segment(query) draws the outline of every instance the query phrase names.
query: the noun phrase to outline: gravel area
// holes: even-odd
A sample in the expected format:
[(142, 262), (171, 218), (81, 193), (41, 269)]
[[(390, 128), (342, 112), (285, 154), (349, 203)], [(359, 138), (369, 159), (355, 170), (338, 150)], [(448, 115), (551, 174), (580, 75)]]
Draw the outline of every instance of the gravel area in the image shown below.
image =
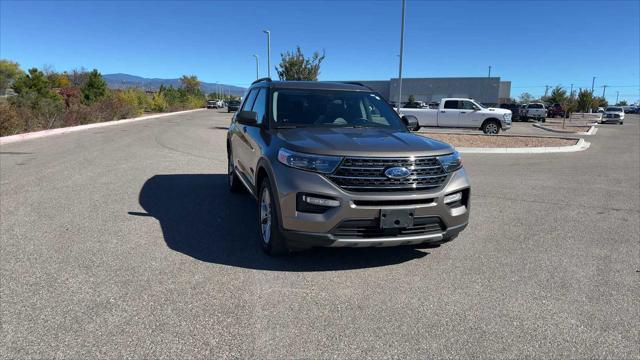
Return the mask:
[(552, 137), (511, 136), (493, 136), (478, 134), (454, 134), (432, 133), (426, 133), (422, 135), (438, 140), (443, 141), (457, 147), (468, 147), (491, 148), (497, 147), (502, 148), (537, 147), (548, 147), (569, 146), (577, 144), (578, 139), (568, 139)]

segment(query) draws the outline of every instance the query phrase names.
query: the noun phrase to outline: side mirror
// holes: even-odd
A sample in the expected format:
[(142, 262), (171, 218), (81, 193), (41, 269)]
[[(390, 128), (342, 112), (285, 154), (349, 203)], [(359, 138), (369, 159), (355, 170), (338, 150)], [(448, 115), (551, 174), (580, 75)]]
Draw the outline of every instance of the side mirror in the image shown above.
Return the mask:
[(239, 111), (236, 116), (236, 121), (241, 124), (245, 125), (254, 126), (257, 124), (257, 114), (256, 112), (248, 111)]
[(420, 126), (417, 117), (413, 115), (405, 115), (401, 118), (408, 130), (412, 131), (416, 131), (419, 130)]

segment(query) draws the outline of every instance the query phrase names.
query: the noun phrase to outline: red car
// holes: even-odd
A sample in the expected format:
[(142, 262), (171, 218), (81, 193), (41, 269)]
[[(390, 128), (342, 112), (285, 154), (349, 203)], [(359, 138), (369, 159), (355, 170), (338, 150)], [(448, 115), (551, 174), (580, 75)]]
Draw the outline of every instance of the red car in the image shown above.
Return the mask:
[(565, 111), (561, 104), (556, 103), (548, 107), (547, 113), (547, 117), (549, 117), (553, 118), (557, 116), (564, 117), (565, 115)]

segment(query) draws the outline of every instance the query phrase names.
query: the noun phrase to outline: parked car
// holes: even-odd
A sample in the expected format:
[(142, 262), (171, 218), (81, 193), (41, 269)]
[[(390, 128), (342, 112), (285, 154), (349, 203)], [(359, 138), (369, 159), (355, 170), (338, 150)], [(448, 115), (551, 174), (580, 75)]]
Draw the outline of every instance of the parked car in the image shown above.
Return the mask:
[(624, 113), (629, 114), (633, 114), (637, 113), (637, 108), (634, 106), (622, 106)]
[(273, 81), (261, 78), (252, 84), (240, 109), (233, 117), (227, 135), (228, 185), (231, 192), (238, 192), (244, 188), (258, 200), (259, 216), (256, 220), (261, 247), (269, 254), (276, 255), (316, 246), (337, 247), (391, 246), (424, 243), (439, 243), (451, 240), (467, 226), (469, 215), (470, 185), (458, 153), (448, 144), (411, 133), (408, 129), (417, 126), (417, 119), (410, 115), (400, 116), (383, 100), (382, 96), (361, 85), (328, 82)]
[(400, 109), (400, 113), (404, 115), (412, 115), (417, 117), (420, 126), (444, 127), (459, 127), (480, 129), (487, 134), (497, 134), (502, 130), (507, 130), (511, 127), (512, 117), (512, 112), (506, 109), (492, 108), (485, 107), (472, 99), (462, 98), (443, 98), (440, 102), (438, 109), (410, 109), (404, 108)]
[(547, 112), (547, 116), (553, 118), (557, 117), (555, 116), (564, 117), (565, 115), (565, 111), (561, 104), (557, 103), (555, 103), (548, 107)]
[(429, 106), (425, 103), (421, 101), (416, 101), (412, 102), (408, 102), (403, 105), (403, 108), (429, 108)]
[(598, 107), (596, 111), (596, 112), (600, 113), (604, 113), (605, 111), (606, 110), (602, 107)]
[(524, 113), (524, 120), (533, 119), (537, 121), (545, 122), (547, 113), (545, 106), (541, 103), (531, 103), (526, 105)]
[(510, 110), (512, 114), (512, 121), (519, 121), (520, 119), (520, 107), (521, 105), (513, 103), (509, 104), (502, 104), (501, 103), (500, 108), (508, 110)]
[(207, 103), (207, 108), (209, 109), (213, 108), (217, 109), (220, 108), (224, 108), (224, 102), (221, 100), (208, 100)]
[(239, 111), (238, 110), (240, 106), (240, 101), (238, 100), (230, 100), (227, 105), (227, 108), (228, 112), (237, 111)]
[(609, 122), (617, 123), (621, 125), (623, 124), (624, 116), (625, 118), (625, 113), (623, 107), (617, 106), (613, 106), (615, 107), (608, 107), (606, 108), (601, 120), (601, 123), (611, 123)]

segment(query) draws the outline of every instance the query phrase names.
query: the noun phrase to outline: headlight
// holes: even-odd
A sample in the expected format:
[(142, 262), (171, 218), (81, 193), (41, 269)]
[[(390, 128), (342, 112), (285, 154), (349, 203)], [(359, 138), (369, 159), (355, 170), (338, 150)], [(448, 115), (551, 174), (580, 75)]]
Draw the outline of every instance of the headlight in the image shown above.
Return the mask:
[(503, 119), (506, 121), (510, 120), (512, 116), (512, 114), (510, 113), (506, 113), (503, 115)]
[(278, 160), (285, 165), (296, 168), (324, 173), (332, 173), (343, 159), (341, 157), (320, 155), (307, 154), (295, 152), (284, 148), (281, 148), (278, 153)]
[(452, 172), (457, 170), (462, 167), (462, 161), (457, 150), (453, 153), (448, 155), (440, 156), (437, 158), (444, 169), (448, 172)]

